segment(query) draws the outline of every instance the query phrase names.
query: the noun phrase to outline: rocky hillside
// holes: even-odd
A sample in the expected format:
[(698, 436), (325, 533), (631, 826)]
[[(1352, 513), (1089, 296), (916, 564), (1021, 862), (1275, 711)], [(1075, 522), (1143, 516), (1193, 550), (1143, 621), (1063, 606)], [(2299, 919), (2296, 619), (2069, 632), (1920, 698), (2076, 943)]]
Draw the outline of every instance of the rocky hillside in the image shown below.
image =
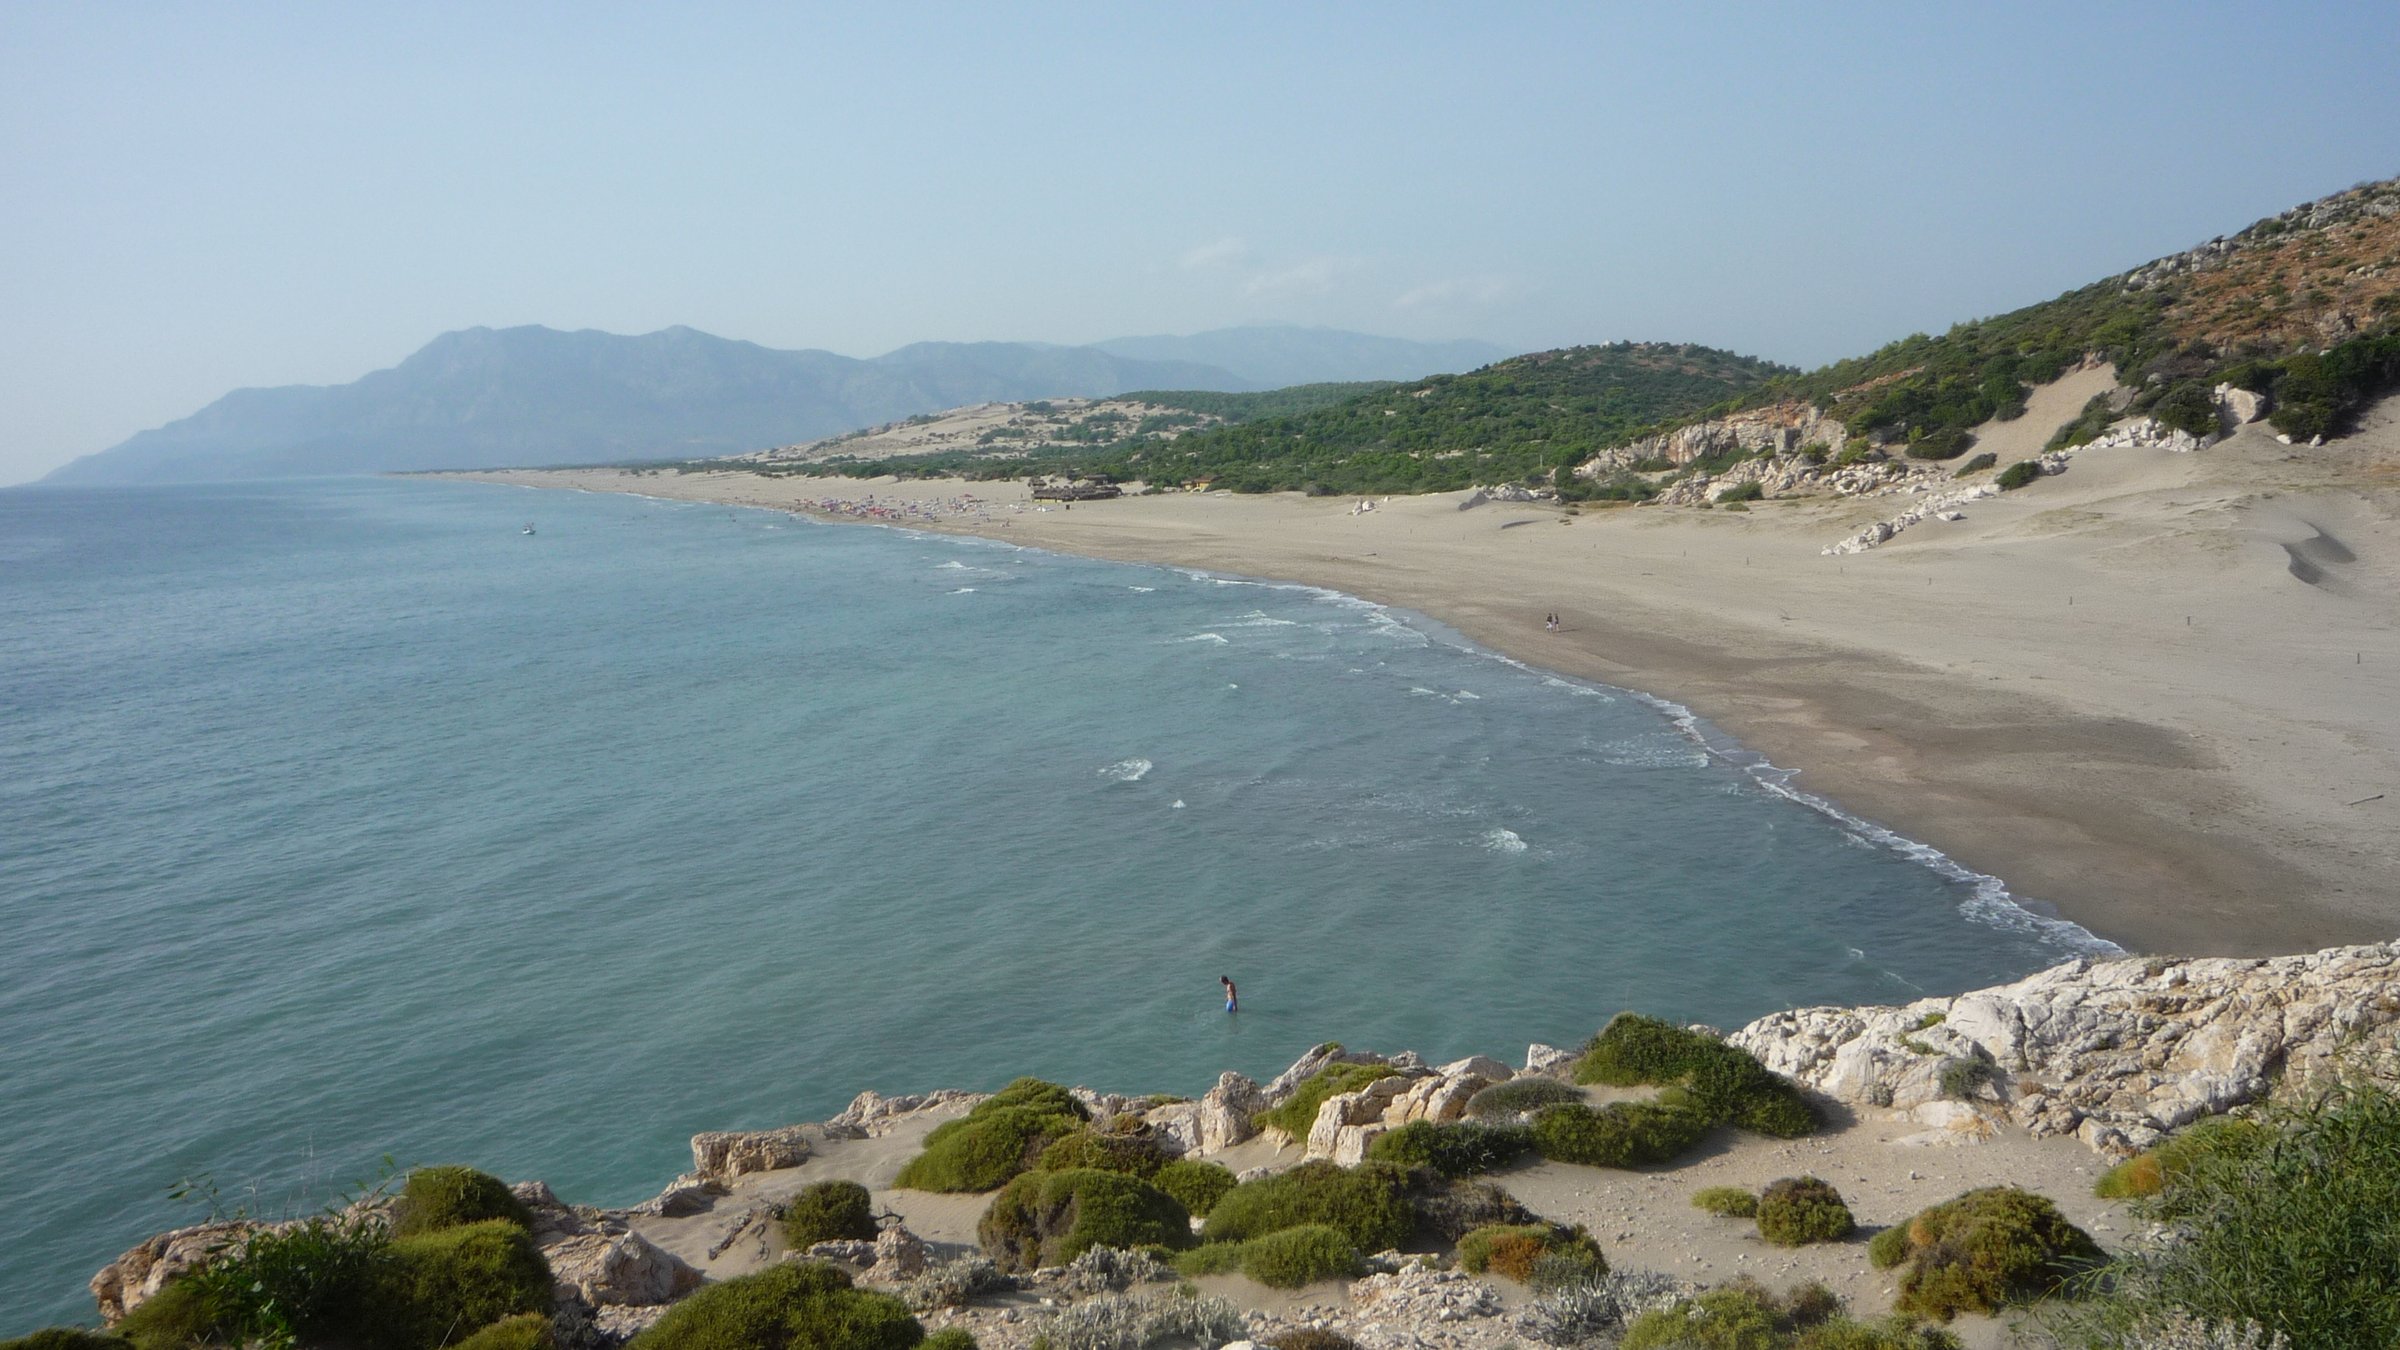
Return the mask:
[[(1646, 1312), (1686, 1314), (1710, 1265), (1823, 1282), (1820, 1308), (1890, 1299), (1893, 1277), (1868, 1270), (1856, 1243), (1774, 1246), (1776, 1267), (1750, 1264), (1754, 1242), (1691, 1209), (1696, 1182), (1814, 1169), (1838, 1181), (1864, 1219), (1904, 1233), (1908, 1214), (1970, 1185), (2038, 1187), (2106, 1232), (2088, 1170), (2061, 1166), (2059, 1155), (2121, 1157), (2197, 1120), (2338, 1081), (2400, 1083), (2400, 942), (2264, 960), (2077, 960), (2007, 985), (1893, 1007), (1802, 1009), (1762, 1018), (1727, 1037), (1632, 1017), (1610, 1023), (1585, 1055), (1534, 1044), (1520, 1069), (1480, 1056), (1444, 1064), (1323, 1044), (1265, 1083), (1227, 1072), (1197, 1101), (1062, 1088), (1023, 1079), (999, 1095), (949, 1090), (901, 1097), (866, 1092), (826, 1123), (694, 1136), (691, 1169), (647, 1203), (615, 1211), (565, 1204), (538, 1180), (484, 1206), (516, 1215), (546, 1271), (552, 1337), (574, 1350), (610, 1350), (699, 1290), (805, 1259), (833, 1262), (926, 1318), (1000, 1350), (1043, 1343), (1133, 1347), (1178, 1334), (1210, 1347), (1332, 1329), (1370, 1350), (1491, 1350), (1526, 1342), (1605, 1343)], [(1027, 1163), (970, 1141), (975, 1132), (1033, 1131), (1034, 1152), (1070, 1143), (1100, 1159), (1054, 1166), (1046, 1154), (1028, 1180), (1075, 1186), (1205, 1182), (1189, 1234), (1177, 1202), (1171, 1248), (1218, 1243), (1230, 1187), (1281, 1179), (1294, 1204), (1302, 1186), (1367, 1187), (1320, 1223), (1363, 1223), (1424, 1257), (1360, 1246), (1339, 1289), (1317, 1276), (1306, 1304), (1242, 1279), (1215, 1276), (1196, 1301), (1140, 1288), (1174, 1275), (1157, 1257), (1119, 1250), (1028, 1266), (1005, 1251), (1003, 1201), (896, 1186), (947, 1138), (1004, 1179)], [(165, 1233), (132, 1247), (91, 1281), (100, 1314), (112, 1325), (264, 1234), (309, 1233), (305, 1224), (226, 1220)], [(1742, 1094), (1811, 1092), (1824, 1123), (1727, 1117), (1697, 1156), (1607, 1160), (1612, 1120), (1639, 1133), (1736, 1090), (1715, 1070), (1662, 1068), (1662, 1053), (1761, 1078)], [(1502, 1267), (1467, 1260), (1461, 1233), (1497, 1221), (1544, 1242), (1610, 1243), (1570, 1285), (1527, 1300), (1500, 1292)], [(813, 1190), (856, 1182), (887, 1212), (844, 1237), (792, 1239), (791, 1217)], [(363, 1201), (334, 1221), (366, 1233), (407, 1226), (411, 1192)], [(1446, 1157), (1437, 1141), (1489, 1152), (1510, 1129), (1529, 1136), (1546, 1162)], [(1653, 1099), (1618, 1095), (1584, 1105), (1588, 1082), (1674, 1084)], [(1929, 1350), (1947, 1341), (1838, 1341)], [(932, 1190), (988, 1192), (995, 1180)], [(1798, 1346), (1788, 1335), (1740, 1344)]]

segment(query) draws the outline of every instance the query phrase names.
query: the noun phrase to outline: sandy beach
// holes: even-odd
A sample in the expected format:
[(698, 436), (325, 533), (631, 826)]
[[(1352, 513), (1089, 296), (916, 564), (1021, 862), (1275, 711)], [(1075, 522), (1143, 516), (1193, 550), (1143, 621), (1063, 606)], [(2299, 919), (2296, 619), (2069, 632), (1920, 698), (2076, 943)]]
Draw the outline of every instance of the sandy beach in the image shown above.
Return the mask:
[[(1964, 521), (1927, 521), (1866, 554), (1826, 557), (1824, 547), (1909, 504), (1890, 497), (1755, 502), (1750, 510), (1643, 507), (1572, 511), (1541, 503), (1463, 505), (1464, 493), (1385, 500), (1165, 493), (1061, 507), (1033, 505), (1024, 484), (558, 470), (468, 475), (483, 481), (705, 500), (984, 535), (1022, 545), (1318, 585), (1421, 612), (1526, 663), (1680, 702), (1796, 776), (1796, 786), (2005, 881), (2014, 895), (2137, 952), (2257, 955), (2384, 939), (2400, 929), (2400, 405), (2384, 404), (2357, 435), (2325, 447), (2283, 446), (2260, 424), (2196, 455), (2156, 449), (2085, 449), (2065, 473), (1963, 508)], [(2089, 371), (2037, 392), (2028, 416), (1984, 431), (2003, 464), (2031, 453), (2102, 381)]]

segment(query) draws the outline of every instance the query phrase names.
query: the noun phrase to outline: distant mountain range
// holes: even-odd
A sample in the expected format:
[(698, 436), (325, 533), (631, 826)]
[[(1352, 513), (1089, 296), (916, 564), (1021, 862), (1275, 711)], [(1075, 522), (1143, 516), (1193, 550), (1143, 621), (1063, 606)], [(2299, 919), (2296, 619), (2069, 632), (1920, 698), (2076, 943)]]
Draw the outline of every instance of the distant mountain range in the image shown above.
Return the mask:
[(1504, 348), (1476, 342), (1420, 343), (1327, 329), (1269, 326), (1071, 346), (1030, 343), (918, 343), (865, 361), (819, 350), (783, 351), (678, 327), (638, 336), (529, 326), (444, 333), (395, 367), (346, 384), (235, 390), (193, 415), (71, 462), (44, 480), (64, 484), (113, 484), (703, 457), (783, 445), (979, 402), (1110, 395), (1136, 389), (1246, 391), (1333, 379), (1405, 379), (1484, 364), (1507, 354)]

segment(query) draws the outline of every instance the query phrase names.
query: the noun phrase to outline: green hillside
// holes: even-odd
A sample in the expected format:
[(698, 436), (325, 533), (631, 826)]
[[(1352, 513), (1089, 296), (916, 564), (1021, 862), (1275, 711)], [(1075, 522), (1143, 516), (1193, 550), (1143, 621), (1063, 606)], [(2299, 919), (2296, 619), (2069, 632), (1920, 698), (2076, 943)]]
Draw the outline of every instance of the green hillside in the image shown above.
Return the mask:
[[(1291, 490), (1348, 495), (1447, 491), (1475, 484), (1541, 477), (1656, 424), (1725, 404), (1769, 380), (1794, 375), (1792, 368), (1695, 345), (1621, 343), (1533, 353), (1471, 372), (1373, 388), (1326, 406), (1268, 415), (1169, 438), (1136, 438), (1113, 446), (1045, 452), (1003, 460), (957, 453), (892, 460), (821, 463), (814, 468), (865, 476), (887, 473), (1015, 477), (1033, 473), (1107, 476), (1173, 487), (1205, 482), (1243, 492)], [(1199, 395), (1213, 402), (1202, 408), (1191, 395), (1150, 393), (1142, 400), (1228, 415), (1251, 412), (1236, 401), (1262, 396)]]
[[(1942, 336), (1914, 335), (1869, 354), (1762, 387), (1746, 403), (1807, 399), (1844, 422), (1851, 434), (1902, 442), (2021, 413), (2029, 387), (2055, 378), (2090, 353), (2112, 362), (2136, 396), (2133, 408), (2200, 435), (2215, 430), (2212, 387), (2227, 382), (2271, 396), (2274, 425), (2298, 439), (2340, 432), (2363, 402), (2400, 382), (2400, 180), (2386, 180), (2309, 203), (2177, 255), (2002, 316), (1959, 324)], [(2106, 419), (2093, 419), (2078, 434), (2094, 435)]]

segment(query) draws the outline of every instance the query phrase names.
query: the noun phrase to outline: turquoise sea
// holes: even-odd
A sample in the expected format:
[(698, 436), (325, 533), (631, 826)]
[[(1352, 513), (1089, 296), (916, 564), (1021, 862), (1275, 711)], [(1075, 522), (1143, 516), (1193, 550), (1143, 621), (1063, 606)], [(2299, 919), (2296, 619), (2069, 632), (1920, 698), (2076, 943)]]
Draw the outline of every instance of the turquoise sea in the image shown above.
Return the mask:
[[(137, 1238), (203, 1216), (167, 1196), (188, 1175), (270, 1214), (315, 1204), (379, 1165), (463, 1160), (597, 1204), (638, 1201), (687, 1166), (690, 1133), (824, 1118), (862, 1088), (990, 1087), (1023, 1072), (1119, 1090), (1198, 1092), (1226, 1067), (1265, 1076), (1321, 1039), (1442, 1058), (1577, 1041), (1621, 1007), (1728, 1025), (1792, 1004), (1898, 1000), (2010, 978), (2094, 945), (1925, 849), (1838, 814), (1673, 707), (1515, 665), (1422, 618), (1326, 592), (718, 507), (426, 481), (332, 480), (237, 487), (0, 491), (0, 1337), (92, 1314), (84, 1279)], [(1221, 1012), (1217, 976), (1240, 982), (1243, 1012)]]

